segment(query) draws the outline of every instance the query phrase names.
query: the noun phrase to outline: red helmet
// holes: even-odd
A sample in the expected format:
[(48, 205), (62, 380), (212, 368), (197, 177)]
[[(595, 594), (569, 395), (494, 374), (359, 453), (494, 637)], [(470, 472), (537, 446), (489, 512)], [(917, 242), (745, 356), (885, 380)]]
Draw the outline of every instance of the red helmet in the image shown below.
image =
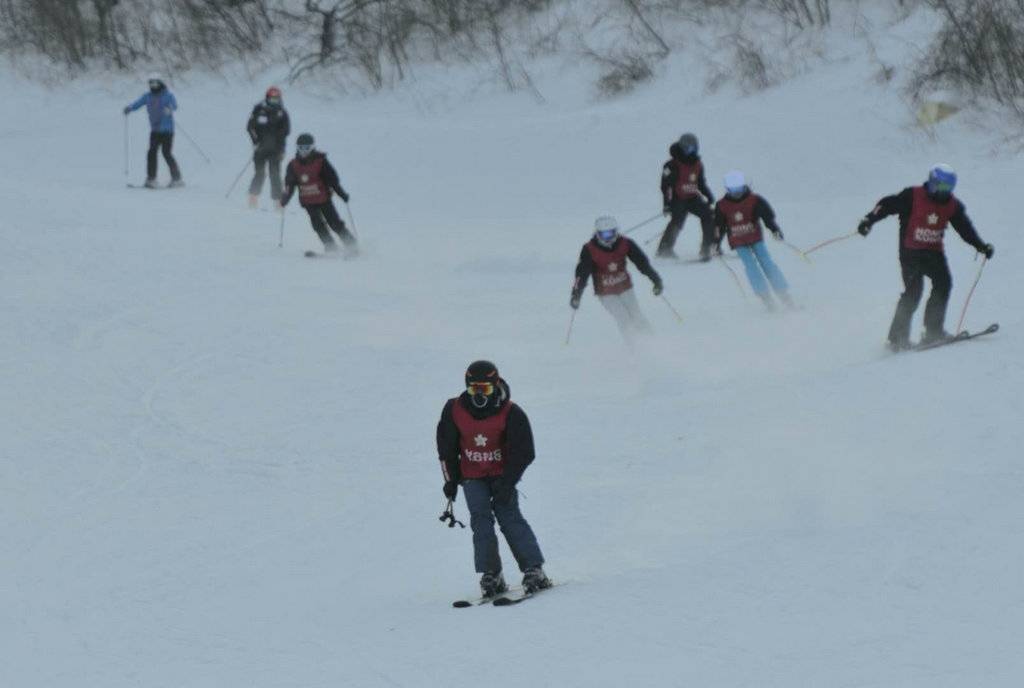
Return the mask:
[(281, 95), (281, 91), (277, 86), (272, 86), (266, 90), (266, 98), (269, 99), (274, 98), (280, 100), (282, 96)]

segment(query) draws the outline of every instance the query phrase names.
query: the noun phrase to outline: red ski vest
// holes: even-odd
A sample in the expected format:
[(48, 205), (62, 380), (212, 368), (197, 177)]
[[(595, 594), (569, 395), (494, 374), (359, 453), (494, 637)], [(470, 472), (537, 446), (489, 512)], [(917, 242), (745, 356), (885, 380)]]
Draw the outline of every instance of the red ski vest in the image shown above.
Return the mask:
[(946, 203), (940, 203), (930, 199), (924, 186), (913, 188), (913, 198), (910, 216), (907, 222), (903, 239), (903, 247), (912, 250), (925, 250), (944, 251), (944, 232), (956, 210), (957, 204), (952, 194)]
[(506, 423), (513, 404), (508, 401), (498, 413), (482, 419), (476, 419), (463, 407), (458, 398), (453, 400), (453, 420), (459, 432), (460, 438), (460, 472), (464, 479), (478, 479), (503, 475), (504, 459), (507, 452)]
[(756, 194), (750, 193), (740, 201), (736, 201), (726, 196), (718, 201), (717, 206), (724, 217), (729, 228), (729, 244), (731, 248), (750, 245), (763, 240), (763, 231), (760, 219), (755, 217), (755, 209), (758, 199)]
[(627, 270), (627, 257), (629, 250), (629, 240), (621, 236), (611, 251), (602, 250), (592, 242), (588, 242), (586, 246), (594, 263), (593, 277), (595, 294), (600, 295), (614, 295), (622, 293), (632, 288), (631, 278)]
[(293, 159), (290, 163), (298, 181), (297, 187), (300, 204), (304, 206), (313, 205), (319, 205), (327, 202), (330, 198), (329, 190), (322, 178), (322, 171), (324, 159), (321, 155), (317, 155), (305, 162), (298, 158)]
[(699, 160), (690, 163), (673, 160), (676, 173), (676, 179), (673, 191), (673, 200), (683, 200), (699, 196), (701, 196), (698, 183), (702, 169), (702, 162)]

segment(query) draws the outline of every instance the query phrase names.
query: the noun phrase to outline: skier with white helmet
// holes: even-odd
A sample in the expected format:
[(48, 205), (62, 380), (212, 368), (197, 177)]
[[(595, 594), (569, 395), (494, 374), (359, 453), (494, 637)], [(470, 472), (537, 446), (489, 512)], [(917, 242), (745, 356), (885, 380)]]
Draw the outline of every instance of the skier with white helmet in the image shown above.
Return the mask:
[(956, 173), (948, 164), (937, 164), (930, 169), (927, 181), (923, 185), (905, 188), (897, 194), (884, 197), (858, 224), (857, 231), (866, 238), (875, 222), (892, 215), (899, 215), (899, 255), (905, 291), (901, 295), (889, 330), (888, 343), (893, 352), (910, 348), (911, 321), (922, 296), (924, 276), (931, 280), (932, 288), (924, 314), (925, 333), (920, 343), (930, 344), (949, 337), (943, 326), (952, 283), (952, 279), (944, 251), (944, 232), (950, 224), (963, 240), (989, 259), (994, 255), (994, 247), (981, 239), (967, 215), (963, 203), (952, 194), (958, 180)]
[(579, 307), (582, 292), (591, 276), (593, 276), (594, 290), (600, 302), (613, 317), (626, 340), (630, 342), (636, 333), (650, 331), (650, 325), (640, 310), (635, 294), (632, 289), (632, 280), (627, 268), (630, 260), (639, 271), (652, 281), (654, 295), (661, 295), (664, 286), (659, 275), (653, 268), (647, 256), (637, 244), (627, 237), (620, 235), (618, 223), (614, 217), (603, 216), (596, 219), (594, 236), (583, 246), (575, 272), (575, 279), (571, 295), (570, 305), (574, 310)]
[(715, 223), (720, 236), (728, 236), (729, 246), (739, 254), (752, 289), (770, 311), (775, 308), (772, 292), (786, 305), (792, 307), (793, 303), (789, 295), (787, 281), (769, 254), (763, 240), (763, 227), (767, 227), (778, 241), (783, 239), (783, 233), (776, 221), (773, 209), (763, 197), (751, 191), (742, 172), (734, 170), (726, 174), (724, 178), (726, 193), (715, 205)]
[(148, 188), (156, 188), (157, 160), (157, 151), (161, 151), (170, 171), (171, 181), (169, 186), (176, 187), (184, 185), (178, 165), (172, 154), (174, 131), (174, 122), (173, 115), (178, 106), (175, 98), (160, 75), (154, 74), (148, 77), (149, 90), (132, 103), (123, 108), (124, 116), (146, 105), (151, 127), (149, 146), (147, 153), (147, 176), (144, 186)]

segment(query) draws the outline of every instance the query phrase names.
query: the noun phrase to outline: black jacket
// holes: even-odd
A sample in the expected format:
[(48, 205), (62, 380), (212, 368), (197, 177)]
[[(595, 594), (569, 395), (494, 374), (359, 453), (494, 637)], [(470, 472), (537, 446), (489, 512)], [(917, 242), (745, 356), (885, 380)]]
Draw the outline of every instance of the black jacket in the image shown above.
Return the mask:
[[(900, 255), (909, 250), (904, 248), (903, 240), (912, 210), (914, 187), (907, 187), (897, 194), (883, 197), (865, 218), (871, 225), (891, 215), (898, 215), (900, 227), (899, 239)], [(950, 219), (950, 224), (963, 240), (980, 252), (984, 252), (985, 244), (981, 239), (966, 213), (963, 203), (954, 197), (956, 206), (954, 213)]]
[(646, 276), (655, 284), (661, 284), (660, 275), (655, 271), (646, 255), (640, 247), (628, 237), (620, 236), (611, 247), (603, 247), (594, 237), (582, 247), (575, 273), (575, 279), (572, 294), (577, 297), (581, 294), (593, 272), (594, 266), (593, 259), (587, 245), (593, 245), (599, 250), (607, 252), (614, 251), (621, 241), (628, 242), (629, 246), (627, 258), (634, 263), (639, 271)]
[[(776, 221), (774, 211), (768, 202), (762, 196), (757, 196), (757, 200), (754, 207), (754, 218), (762, 221), (765, 227), (769, 229), (773, 234), (781, 232), (781, 229)], [(727, 236), (729, 232), (729, 225), (724, 215), (721, 210), (720, 206), (716, 205), (714, 216), (715, 224), (721, 236)], [(747, 198), (752, 192), (748, 189), (741, 197), (732, 200), (737, 201), (741, 201)]]
[[(471, 402), (467, 392), (463, 392), (457, 399), (449, 400), (445, 405), (438, 423), (436, 435), (438, 456), (446, 478), (460, 482), (462, 481), (459, 465), (461, 452), (459, 431), (453, 419), (452, 405), (458, 403), (475, 418), (485, 418), (497, 413), (507, 404), (511, 404), (509, 388), (505, 381), (501, 380), (499, 384), (501, 394), (496, 404), (483, 409), (476, 408)], [(502, 479), (508, 481), (513, 485), (519, 481), (527, 467), (532, 463), (535, 457), (534, 441), (529, 421), (524, 411), (517, 405), (513, 404), (507, 419), (506, 430), (508, 452), (504, 459), (505, 464)]]
[(290, 132), (290, 123), (287, 111), (283, 107), (270, 107), (264, 102), (260, 102), (254, 107), (247, 124), (246, 129), (253, 143), (257, 148), (257, 153), (266, 154), (276, 153), (283, 154), (285, 150), (287, 137)]
[[(675, 161), (691, 164), (701, 160), (700, 155), (696, 154), (689, 156), (684, 155), (678, 144), (674, 142), (669, 149), (671, 159), (663, 165), (660, 187), (664, 205), (667, 206), (671, 204), (678, 175)], [(710, 205), (714, 204), (715, 200), (714, 196), (707, 184), (704, 167), (702, 164), (697, 183), (698, 189)]]
[[(323, 164), (321, 170), (321, 177), (328, 188), (344, 199), (347, 199), (348, 195), (342, 187), (336, 170), (326, 158), (326, 154), (315, 150), (305, 162), (313, 160), (318, 157), (323, 158)], [(287, 205), (299, 181), (291, 161), (287, 166), (281, 200), (281, 205)]]

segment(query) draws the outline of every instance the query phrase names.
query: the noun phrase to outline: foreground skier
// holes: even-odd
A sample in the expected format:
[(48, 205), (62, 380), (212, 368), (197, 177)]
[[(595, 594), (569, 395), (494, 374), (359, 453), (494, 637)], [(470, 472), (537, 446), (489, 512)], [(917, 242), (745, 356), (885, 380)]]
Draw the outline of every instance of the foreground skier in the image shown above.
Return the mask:
[(652, 281), (654, 296), (661, 295), (663, 288), (662, 280), (640, 247), (628, 237), (620, 236), (617, 222), (614, 217), (604, 216), (595, 220), (595, 231), (592, 239), (583, 246), (575, 272), (575, 279), (571, 295), (570, 305), (574, 309), (579, 308), (582, 291), (593, 274), (594, 290), (600, 302), (613, 317), (627, 342), (631, 342), (636, 334), (650, 331), (650, 325), (640, 310), (636, 296), (632, 289), (632, 280), (627, 268), (627, 259), (635, 264), (640, 271)]
[(280, 205), (281, 209), (287, 205), (293, 192), (298, 189), (299, 202), (308, 213), (313, 228), (323, 243), (325, 252), (332, 253), (338, 251), (328, 227), (338, 234), (349, 255), (357, 254), (356, 240), (339, 215), (331, 200), (332, 190), (347, 204), (349, 196), (341, 186), (336, 170), (327, 160), (325, 154), (315, 150), (312, 134), (302, 133), (296, 139), (297, 155), (288, 165)]
[(764, 198), (751, 192), (742, 173), (738, 171), (732, 171), (725, 175), (726, 194), (715, 206), (715, 223), (721, 235), (728, 237), (729, 245), (739, 254), (752, 289), (770, 311), (776, 308), (771, 291), (786, 305), (792, 307), (793, 303), (788, 292), (788, 285), (784, 276), (772, 259), (764, 243), (762, 224), (768, 228), (776, 239), (781, 240), (784, 236), (775, 219), (774, 211)]
[(905, 289), (898, 302), (888, 335), (889, 346), (894, 351), (911, 348), (910, 331), (912, 317), (922, 297), (924, 276), (931, 280), (932, 288), (924, 313), (925, 333), (920, 344), (928, 345), (950, 337), (943, 328), (952, 280), (945, 253), (943, 240), (946, 227), (951, 224), (960, 237), (988, 259), (994, 255), (994, 246), (982, 241), (965, 211), (964, 205), (952, 194), (958, 180), (955, 171), (947, 165), (938, 164), (931, 169), (924, 185), (905, 188), (900, 193), (884, 197), (859, 223), (857, 230), (865, 238), (875, 222), (898, 213), (900, 223), (899, 256)]
[(528, 418), (519, 406), (510, 401), (509, 387), (499, 374), (494, 364), (488, 361), (475, 361), (465, 372), (466, 390), (446, 403), (437, 427), (437, 448), (445, 480), (443, 492), (450, 499), (454, 499), (461, 483), (471, 518), (476, 572), (481, 573), (480, 586), (484, 597), (492, 597), (507, 591), (494, 526), (496, 518), (523, 575), (522, 585), (527, 594), (551, 586), (542, 568), (544, 560), (534, 533), (519, 509), (516, 485), (534, 458), (533, 438)]

